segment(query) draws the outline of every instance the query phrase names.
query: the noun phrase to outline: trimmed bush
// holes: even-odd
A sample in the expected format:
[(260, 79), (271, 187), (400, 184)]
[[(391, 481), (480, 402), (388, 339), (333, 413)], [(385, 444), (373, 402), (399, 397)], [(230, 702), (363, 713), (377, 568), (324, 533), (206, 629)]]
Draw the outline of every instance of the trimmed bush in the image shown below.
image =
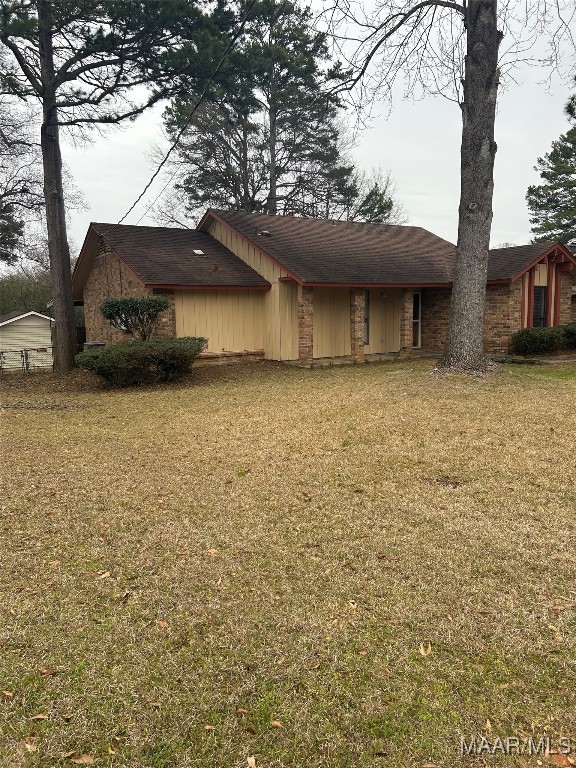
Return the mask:
[(109, 320), (114, 327), (125, 333), (130, 333), (133, 337), (143, 341), (149, 340), (154, 330), (159, 314), (169, 308), (169, 301), (163, 296), (129, 296), (129, 297), (107, 298), (100, 304), (100, 310), (105, 319)]
[(186, 337), (177, 339), (164, 339), (149, 341), (132, 341), (93, 349), (76, 355), (76, 364), (81, 368), (92, 371), (112, 386), (124, 387), (146, 385), (162, 382), (174, 381), (180, 379), (188, 373), (194, 360), (207, 346), (207, 339), (199, 337)]
[(527, 355), (542, 355), (555, 353), (564, 346), (564, 331), (562, 325), (557, 327), (535, 328), (526, 328), (514, 333), (511, 339), (511, 351), (516, 354)]
[(564, 348), (573, 350), (576, 349), (576, 323), (572, 323), (561, 326), (564, 336), (564, 340), (563, 344)]

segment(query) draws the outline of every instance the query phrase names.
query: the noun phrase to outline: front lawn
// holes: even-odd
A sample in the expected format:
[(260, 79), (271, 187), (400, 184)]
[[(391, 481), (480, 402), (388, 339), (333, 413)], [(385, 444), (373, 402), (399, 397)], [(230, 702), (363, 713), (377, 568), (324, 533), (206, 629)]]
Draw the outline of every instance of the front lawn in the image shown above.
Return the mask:
[(428, 363), (411, 363), (314, 370), (264, 364), (196, 369), (182, 385), (108, 392), (79, 372), (65, 380), (42, 374), (2, 379), (2, 489), (0, 525), (0, 765), (5, 768), (93, 765), (118, 768), (280, 768), (416, 768), (420, 767), (570, 765), (562, 755), (460, 755), (461, 738), (550, 738), (552, 747), (562, 735), (576, 741), (576, 366), (511, 366), (485, 380), (430, 377)]

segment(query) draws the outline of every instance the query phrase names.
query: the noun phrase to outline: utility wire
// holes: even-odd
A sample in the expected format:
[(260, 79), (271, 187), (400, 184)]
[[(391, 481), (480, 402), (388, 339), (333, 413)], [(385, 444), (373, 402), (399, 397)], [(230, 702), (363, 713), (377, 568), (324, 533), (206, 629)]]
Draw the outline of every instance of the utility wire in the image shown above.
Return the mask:
[[(178, 134), (140, 195), (120, 220), (112, 227), (105, 232), (101, 233), (101, 237), (106, 235), (122, 223), (135, 208), (142, 199), (153, 183), (177, 146), (184, 133), (190, 124), (193, 116), (204, 100), (210, 86), (220, 71), (228, 54), (231, 50), (240, 36), (252, 10), (258, 0), (251, 0), (244, 14), (236, 31), (230, 41), (216, 67), (208, 80), (199, 97), (193, 106)], [(143, 218), (154, 203), (153, 202), (139, 221)], [(168, 185), (167, 183), (161, 193), (165, 190)]]

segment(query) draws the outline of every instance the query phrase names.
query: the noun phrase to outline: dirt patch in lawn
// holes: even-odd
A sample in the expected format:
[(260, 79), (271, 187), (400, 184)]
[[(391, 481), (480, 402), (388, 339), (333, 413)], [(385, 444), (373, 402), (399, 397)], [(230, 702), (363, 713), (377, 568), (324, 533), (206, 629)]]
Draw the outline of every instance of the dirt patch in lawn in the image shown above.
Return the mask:
[(2, 461), (0, 605), (0, 766), (46, 767), (80, 764), (128, 768), (232, 768), (236, 766), (319, 768), (453, 766), (564, 764), (558, 755), (460, 755), (461, 739), (549, 739), (553, 748), (564, 735), (576, 749), (576, 611), (575, 366), (516, 367), (481, 380), (430, 377), (431, 363), (414, 363), (311, 370), (264, 364), (196, 369), (184, 384), (110, 392), (79, 371), (70, 377), (38, 376), (0, 381), (3, 404), (25, 403), (2, 411)]

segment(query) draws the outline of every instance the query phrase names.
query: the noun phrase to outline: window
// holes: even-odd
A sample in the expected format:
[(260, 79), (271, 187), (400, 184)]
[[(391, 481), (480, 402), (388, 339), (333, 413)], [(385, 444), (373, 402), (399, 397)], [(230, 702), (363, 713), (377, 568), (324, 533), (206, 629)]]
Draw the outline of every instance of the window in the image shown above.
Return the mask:
[(365, 291), (365, 298), (364, 321), (364, 344), (367, 345), (369, 344), (369, 301), (370, 293), (367, 288)]
[(533, 327), (546, 327), (547, 323), (547, 295), (548, 291), (546, 286), (535, 286), (534, 291)]
[(421, 344), (421, 292), (413, 293), (413, 348), (420, 348)]

